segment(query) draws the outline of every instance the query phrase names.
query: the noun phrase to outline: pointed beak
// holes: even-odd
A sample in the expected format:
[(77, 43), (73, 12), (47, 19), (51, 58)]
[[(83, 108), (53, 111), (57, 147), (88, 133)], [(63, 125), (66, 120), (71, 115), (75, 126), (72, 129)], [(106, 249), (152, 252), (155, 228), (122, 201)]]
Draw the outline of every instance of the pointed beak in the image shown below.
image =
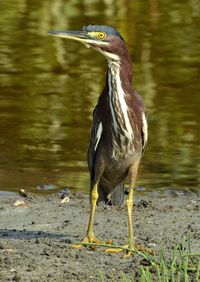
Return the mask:
[(81, 42), (87, 44), (95, 42), (95, 40), (84, 31), (71, 31), (55, 30), (51, 30), (47, 32), (49, 33), (47, 34), (55, 36), (62, 38), (69, 39)]

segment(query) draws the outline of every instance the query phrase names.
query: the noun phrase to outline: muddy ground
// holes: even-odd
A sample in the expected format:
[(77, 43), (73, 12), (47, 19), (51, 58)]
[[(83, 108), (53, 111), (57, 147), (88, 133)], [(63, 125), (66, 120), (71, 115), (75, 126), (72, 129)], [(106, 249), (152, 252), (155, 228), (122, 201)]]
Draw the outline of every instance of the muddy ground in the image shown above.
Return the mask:
[[(69, 202), (62, 203), (58, 192), (47, 196), (28, 195), (25, 197), (14, 194), (0, 196), (0, 281), (46, 281), (50, 282), (61, 281), (100, 281), (100, 272), (105, 274), (106, 281), (119, 281), (121, 270), (129, 277), (137, 277), (142, 258), (136, 255), (128, 259), (123, 259), (121, 253), (115, 254), (105, 253), (100, 247), (96, 252), (85, 247), (81, 250), (72, 249), (70, 244), (82, 240), (85, 234), (89, 215), (89, 205), (88, 196), (80, 195), (69, 195)], [(161, 246), (170, 257), (173, 245), (179, 243), (186, 234), (191, 233), (193, 251), (200, 252), (200, 198), (198, 194), (190, 192), (184, 193), (169, 193), (165, 195), (158, 195), (146, 194), (142, 193), (135, 193), (134, 204), (134, 215), (135, 237), (137, 242), (158, 250)], [(95, 226), (96, 237), (100, 239), (112, 239), (115, 244), (127, 243), (127, 214), (125, 206), (120, 210), (102, 205), (96, 209)]]

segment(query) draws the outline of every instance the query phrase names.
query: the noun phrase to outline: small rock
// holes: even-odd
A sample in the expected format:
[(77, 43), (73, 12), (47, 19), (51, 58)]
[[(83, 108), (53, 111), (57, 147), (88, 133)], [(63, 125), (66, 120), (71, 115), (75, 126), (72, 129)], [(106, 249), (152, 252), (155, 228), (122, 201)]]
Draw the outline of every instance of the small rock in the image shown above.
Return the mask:
[(193, 201), (189, 202), (186, 206), (187, 210), (193, 210), (194, 209), (196, 205), (195, 206), (195, 201)]
[(24, 189), (20, 189), (19, 194), (23, 197), (28, 197), (27, 193)]
[(156, 244), (154, 243), (150, 243), (149, 242), (148, 247), (156, 247)]
[(14, 204), (14, 206), (19, 207), (19, 206), (24, 207), (28, 207), (27, 203), (23, 200), (17, 200)]
[(58, 196), (59, 195), (61, 199), (63, 199), (71, 194), (71, 193), (70, 189), (66, 188), (64, 188), (64, 189), (58, 192)]
[(163, 211), (168, 212), (175, 210), (173, 209), (175, 208), (171, 205), (165, 205), (162, 209)]
[(142, 207), (147, 208), (149, 206), (151, 206), (152, 202), (151, 201), (147, 201), (142, 199), (143, 200), (140, 200), (139, 204), (138, 202), (138, 207)]
[(67, 196), (61, 200), (61, 202), (62, 204), (67, 203), (69, 203), (69, 197)]

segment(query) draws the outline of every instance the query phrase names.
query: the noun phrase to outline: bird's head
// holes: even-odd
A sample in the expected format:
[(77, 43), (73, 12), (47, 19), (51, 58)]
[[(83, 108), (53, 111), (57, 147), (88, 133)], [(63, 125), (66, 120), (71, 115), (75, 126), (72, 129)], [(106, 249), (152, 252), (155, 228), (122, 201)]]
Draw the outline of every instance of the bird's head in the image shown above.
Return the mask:
[(124, 58), (128, 53), (127, 46), (123, 38), (116, 29), (113, 28), (113, 27), (101, 25), (89, 25), (84, 27), (79, 31), (57, 30), (53, 31), (49, 31), (48, 34), (62, 38), (75, 40), (80, 42), (84, 44), (88, 47), (91, 47), (103, 54), (108, 60), (118, 61)]

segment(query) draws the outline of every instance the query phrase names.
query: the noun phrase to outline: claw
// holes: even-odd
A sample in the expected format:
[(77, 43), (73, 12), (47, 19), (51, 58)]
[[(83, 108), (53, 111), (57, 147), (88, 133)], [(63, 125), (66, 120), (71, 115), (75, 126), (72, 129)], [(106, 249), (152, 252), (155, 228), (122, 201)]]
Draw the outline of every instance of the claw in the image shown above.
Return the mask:
[[(74, 248), (78, 249), (84, 246), (84, 244), (92, 243), (97, 244), (98, 244), (102, 243), (93, 236), (86, 236), (84, 240), (83, 240), (81, 244), (72, 244), (72, 248)], [(93, 247), (91, 248), (95, 250), (95, 247)]]
[(71, 247), (74, 248), (79, 249), (84, 246), (80, 244), (72, 244)]
[(71, 247), (74, 248), (79, 249), (83, 247), (84, 245), (87, 246), (87, 244), (95, 244), (95, 246), (91, 246), (89, 247), (93, 250), (96, 250), (96, 247), (99, 245), (108, 244), (112, 244), (112, 240), (109, 240), (105, 242), (100, 241), (96, 239), (93, 235), (91, 236), (87, 235), (89, 236), (86, 236), (84, 240), (79, 244), (72, 244)]
[(123, 245), (122, 248), (118, 248), (112, 247), (114, 248), (110, 247), (112, 248), (107, 248), (105, 251), (105, 252), (116, 253), (122, 252), (123, 250), (128, 248), (130, 246), (128, 245)]
[(130, 258), (133, 254), (134, 250), (132, 253), (132, 251), (128, 251), (127, 254), (123, 255), (124, 256), (121, 258), (127, 259), (125, 258)]

